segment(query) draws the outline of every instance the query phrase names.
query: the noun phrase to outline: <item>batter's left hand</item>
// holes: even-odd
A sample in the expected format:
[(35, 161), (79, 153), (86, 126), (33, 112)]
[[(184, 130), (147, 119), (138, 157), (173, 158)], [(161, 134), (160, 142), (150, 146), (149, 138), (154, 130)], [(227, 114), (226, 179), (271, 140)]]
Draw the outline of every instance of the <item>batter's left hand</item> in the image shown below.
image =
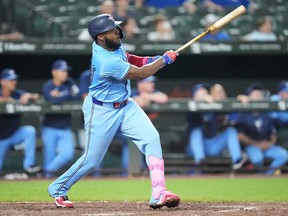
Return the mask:
[(179, 54), (174, 51), (170, 50), (171, 51), (167, 51), (162, 55), (163, 63), (164, 61), (164, 66), (168, 64), (169, 64), (173, 63), (176, 59), (178, 55)]

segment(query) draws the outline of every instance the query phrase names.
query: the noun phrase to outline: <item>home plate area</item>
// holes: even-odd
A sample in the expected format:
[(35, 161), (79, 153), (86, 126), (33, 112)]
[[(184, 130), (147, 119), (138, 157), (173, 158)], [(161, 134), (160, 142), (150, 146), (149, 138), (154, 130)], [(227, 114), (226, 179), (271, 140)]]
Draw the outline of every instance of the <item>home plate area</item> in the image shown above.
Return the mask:
[(27, 215), (34, 216), (59, 215), (80, 216), (78, 215), (87, 216), (134, 216), (146, 215), (177, 216), (211, 216), (229, 215), (238, 216), (249, 215), (253, 216), (257, 215), (278, 216), (288, 216), (288, 204), (283, 202), (256, 202), (252, 203), (244, 202), (184, 202), (180, 203), (179, 207), (172, 209), (165, 207), (161, 209), (150, 209), (147, 202), (128, 202), (96, 201), (90, 202), (74, 202), (75, 208), (70, 209), (60, 208), (56, 208), (52, 202), (10, 202), (0, 203), (0, 215), (14, 215), (21, 216)]

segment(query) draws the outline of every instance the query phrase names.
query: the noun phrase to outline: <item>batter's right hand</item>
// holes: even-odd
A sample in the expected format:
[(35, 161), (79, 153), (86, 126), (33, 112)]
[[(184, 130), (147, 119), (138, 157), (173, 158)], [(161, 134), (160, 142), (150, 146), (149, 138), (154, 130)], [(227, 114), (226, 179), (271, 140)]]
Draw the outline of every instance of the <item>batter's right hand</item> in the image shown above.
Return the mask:
[(178, 55), (179, 54), (174, 51), (170, 50), (171, 51), (167, 51), (162, 55), (163, 63), (164, 61), (164, 66), (168, 64), (169, 64), (173, 63), (176, 59)]

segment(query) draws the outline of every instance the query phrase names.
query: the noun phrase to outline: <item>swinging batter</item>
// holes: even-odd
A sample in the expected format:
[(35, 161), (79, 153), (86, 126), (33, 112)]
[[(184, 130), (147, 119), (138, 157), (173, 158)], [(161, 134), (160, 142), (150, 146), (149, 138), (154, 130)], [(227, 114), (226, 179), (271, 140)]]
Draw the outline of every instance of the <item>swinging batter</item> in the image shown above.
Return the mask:
[(94, 41), (92, 46), (91, 75), (91, 84), (89, 88), (89, 93), (84, 102), (83, 107), (86, 135), (86, 146), (85, 153), (62, 175), (57, 179), (48, 187), (48, 191), (51, 196), (55, 198), (55, 204), (59, 207), (65, 207), (72, 208), (73, 204), (68, 198), (67, 194), (72, 185), (97, 168), (104, 156), (116, 132), (122, 133), (125, 136), (130, 137), (144, 155), (145, 154), (147, 164), (149, 168), (152, 187), (152, 194), (148, 205), (153, 208), (160, 208), (164, 206), (171, 207), (177, 207), (180, 202), (180, 197), (166, 190), (164, 174), (164, 162), (162, 158), (162, 151), (160, 141), (159, 134), (145, 113), (130, 97), (130, 79), (137, 80), (149, 77), (154, 74), (165, 65), (173, 63), (177, 56), (177, 53), (173, 51), (166, 51), (160, 58), (146, 57), (140, 57), (126, 53), (121, 43), (124, 33), (118, 24), (122, 23), (115, 20), (110, 14), (102, 14), (93, 18), (88, 25), (88, 30)]

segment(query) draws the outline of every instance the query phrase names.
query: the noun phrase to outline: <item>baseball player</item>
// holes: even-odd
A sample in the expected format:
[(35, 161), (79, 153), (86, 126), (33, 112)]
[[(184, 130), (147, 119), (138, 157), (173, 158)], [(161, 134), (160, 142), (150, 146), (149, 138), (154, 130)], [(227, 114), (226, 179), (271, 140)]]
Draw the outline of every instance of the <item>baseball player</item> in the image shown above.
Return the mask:
[[(219, 113), (205, 112), (193, 113), (189, 112), (187, 115), (187, 119), (189, 124), (189, 142), (187, 150), (189, 154), (193, 154), (196, 164), (200, 164), (207, 157), (213, 157), (221, 155), (226, 148), (229, 152), (231, 157), (232, 163), (232, 169), (235, 170), (240, 169), (247, 159), (241, 155), (241, 150), (239, 141), (237, 136), (237, 132), (235, 128), (231, 124), (232, 115), (229, 113)], [(204, 100), (207, 102), (213, 102), (216, 98), (214, 99), (208, 92), (209, 88), (208, 84), (203, 83), (199, 83), (193, 86), (192, 91), (193, 100), (198, 101)]]
[[(45, 177), (51, 177), (55, 176), (55, 173), (61, 169), (66, 164), (73, 159), (74, 153), (74, 142), (71, 129), (71, 114), (45, 114), (42, 124), (42, 137), (44, 149), (44, 173)], [(59, 104), (65, 101), (75, 100), (80, 98), (79, 94), (79, 90), (77, 86), (75, 81), (68, 76), (68, 72), (71, 68), (68, 65), (66, 61), (61, 59), (54, 62), (52, 66), (52, 78), (43, 84), (43, 93), (45, 100), (53, 103), (54, 104)]]
[[(5, 156), (5, 155), (10, 148), (18, 144), (23, 143), (24, 145), (24, 156), (23, 167), (26, 172), (31, 173), (39, 172), (41, 169), (41, 167), (35, 165), (36, 131), (36, 130), (32, 125), (20, 126), (20, 114), (1, 114), (0, 117), (0, 174), (1, 172)], [(9, 102), (18, 101), (22, 104), (26, 104), (32, 100), (36, 100), (39, 98), (39, 94), (30, 93), (23, 91), (25, 90), (17, 89), (16, 88), (18, 76), (14, 70), (10, 68), (6, 68), (1, 72), (0, 79), (1, 83), (0, 96), (0, 102)]]
[[(277, 134), (271, 116), (266, 112), (253, 112), (249, 113), (240, 113), (237, 119), (238, 132), (238, 136), (241, 142), (245, 145), (245, 149), (252, 164), (257, 167), (261, 167), (264, 162), (264, 158), (270, 158), (272, 161), (269, 168), (265, 173), (268, 174), (274, 174), (277, 169), (286, 164), (288, 160), (288, 153), (285, 149), (280, 146), (277, 146), (276, 143)], [(248, 97), (249, 101), (260, 101), (264, 99), (263, 87), (261, 83), (253, 83), (246, 89), (245, 94)]]
[(164, 174), (164, 164), (159, 134), (143, 110), (130, 97), (130, 79), (138, 80), (151, 76), (166, 65), (174, 62), (178, 54), (173, 51), (167, 51), (158, 59), (154, 61), (149, 57), (140, 57), (126, 53), (121, 43), (124, 33), (119, 24), (122, 22), (116, 21), (110, 14), (102, 14), (93, 18), (88, 25), (88, 30), (91, 36), (94, 41), (92, 45), (91, 76), (91, 84), (89, 88), (89, 94), (85, 99), (83, 106), (84, 117), (86, 133), (86, 146), (85, 153), (62, 175), (51, 184), (49, 185), (48, 190), (50, 196), (54, 197), (55, 204), (60, 207), (73, 207), (73, 203), (69, 200), (67, 194), (72, 185), (97, 168), (104, 156), (115, 134), (118, 132), (132, 139), (139, 149), (146, 157), (146, 162), (149, 168), (152, 187), (152, 195), (148, 205), (153, 208), (160, 208), (164, 206), (170, 207), (174, 207), (178, 206), (181, 198), (173, 193), (166, 190)]

